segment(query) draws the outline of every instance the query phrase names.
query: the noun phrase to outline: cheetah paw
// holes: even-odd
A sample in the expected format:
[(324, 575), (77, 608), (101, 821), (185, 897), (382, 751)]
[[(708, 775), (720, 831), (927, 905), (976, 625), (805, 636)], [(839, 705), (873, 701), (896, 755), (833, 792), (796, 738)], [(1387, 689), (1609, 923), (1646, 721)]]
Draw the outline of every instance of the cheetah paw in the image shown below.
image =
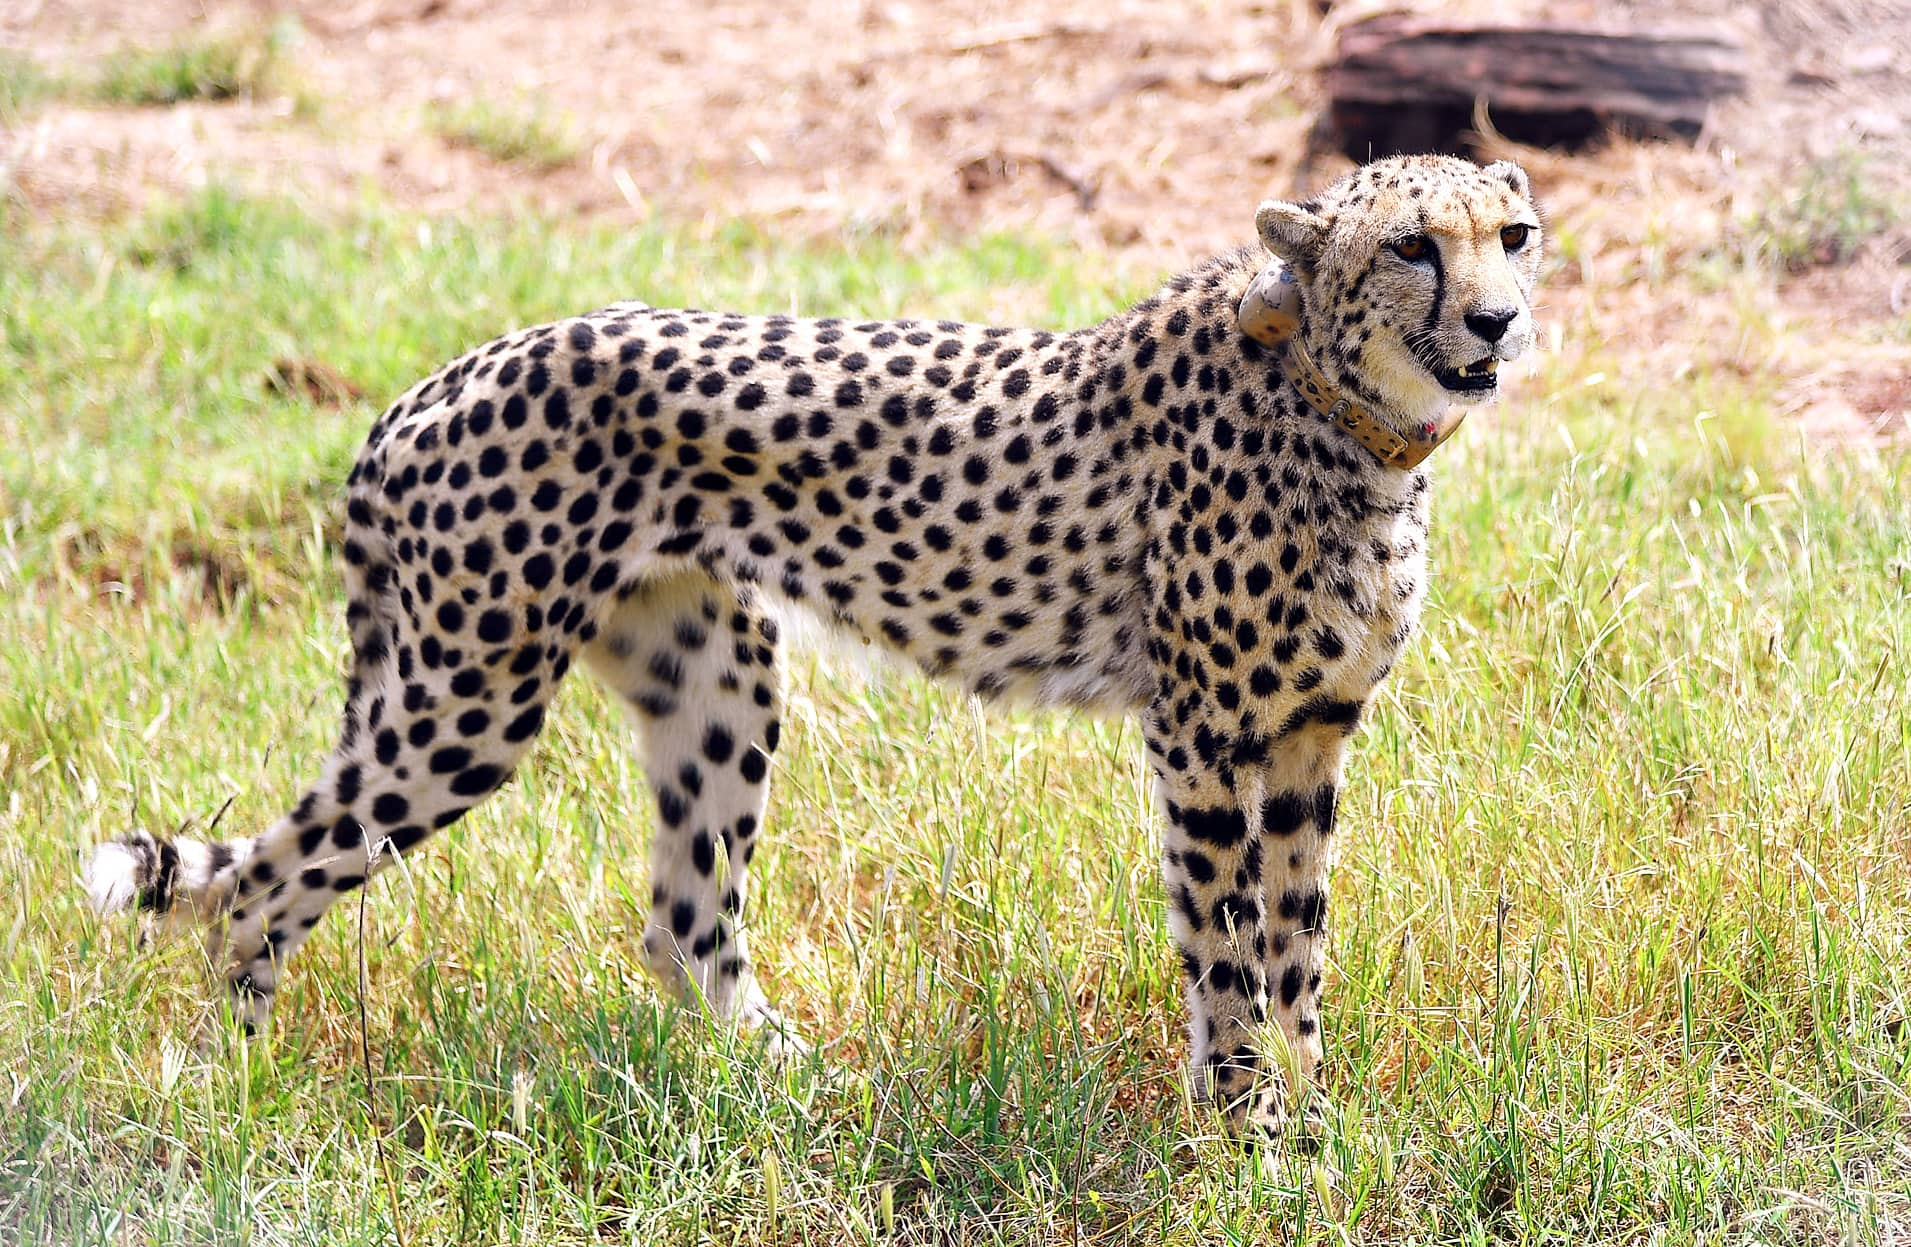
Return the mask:
[(765, 1002), (753, 1001), (740, 1008), (736, 1016), (736, 1025), (740, 1034), (746, 1035), (762, 1045), (766, 1055), (772, 1062), (781, 1064), (798, 1062), (810, 1056), (816, 1049), (780, 1012)]

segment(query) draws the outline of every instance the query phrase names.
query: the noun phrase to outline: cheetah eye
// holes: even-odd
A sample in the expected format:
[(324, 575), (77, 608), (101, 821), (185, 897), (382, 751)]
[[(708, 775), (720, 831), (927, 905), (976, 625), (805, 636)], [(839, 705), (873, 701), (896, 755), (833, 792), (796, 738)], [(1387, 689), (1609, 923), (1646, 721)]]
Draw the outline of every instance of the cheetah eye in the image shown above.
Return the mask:
[(1402, 259), (1411, 262), (1418, 262), (1427, 258), (1431, 250), (1430, 240), (1423, 234), (1414, 234), (1390, 244), (1390, 249)]
[(1499, 232), (1504, 249), (1508, 252), (1516, 252), (1526, 245), (1531, 233), (1530, 225), (1516, 223), (1505, 227)]

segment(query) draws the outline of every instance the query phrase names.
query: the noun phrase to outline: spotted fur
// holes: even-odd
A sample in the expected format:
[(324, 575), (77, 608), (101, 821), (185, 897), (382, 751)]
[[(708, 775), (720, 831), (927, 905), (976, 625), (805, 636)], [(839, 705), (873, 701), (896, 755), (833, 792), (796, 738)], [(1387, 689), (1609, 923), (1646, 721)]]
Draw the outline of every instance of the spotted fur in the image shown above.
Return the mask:
[[(1287, 1110), (1281, 1068), (1311, 1080), (1318, 1064), (1328, 885), (1346, 743), (1415, 624), (1426, 584), (1428, 475), (1386, 467), (1299, 399), (1274, 353), (1238, 332), (1233, 312), (1266, 255), (1246, 248), (1211, 260), (1104, 324), (1068, 334), (931, 321), (808, 320), (620, 305), (494, 340), (410, 389), (379, 418), (349, 479), (343, 549), (353, 655), (338, 746), (292, 811), (253, 839), (210, 846), (138, 835), (101, 847), (88, 873), (96, 905), (187, 912), (204, 921), (241, 1018), (260, 1024), (287, 961), (333, 902), (503, 785), (539, 731), (555, 688), (578, 660), (623, 698), (636, 720), (657, 813), (645, 957), (663, 980), (724, 1016), (771, 1017), (750, 973), (741, 924), (780, 730), (783, 648), (771, 599), (792, 602), (982, 697), (1140, 714), (1165, 826), (1165, 888), (1189, 991), (1193, 1073), (1238, 1124), (1279, 1122)], [(1524, 175), (1511, 166), (1412, 157), (1369, 165), (1307, 203), (1262, 205), (1261, 240), (1295, 269), (1303, 291), (1302, 339), (1333, 380), (1404, 430), (1452, 401), (1436, 370), (1525, 348), (1539, 244)], [(1269, 1022), (1294, 1062), (1273, 1060)]]

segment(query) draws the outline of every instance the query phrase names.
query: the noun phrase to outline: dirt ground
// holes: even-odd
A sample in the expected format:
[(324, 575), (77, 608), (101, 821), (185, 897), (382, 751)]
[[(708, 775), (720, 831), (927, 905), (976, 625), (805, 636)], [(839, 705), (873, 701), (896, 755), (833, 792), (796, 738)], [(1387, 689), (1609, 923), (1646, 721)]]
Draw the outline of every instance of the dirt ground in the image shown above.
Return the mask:
[[(213, 31), (293, 29), (291, 94), (159, 108), (110, 108), (60, 101), (0, 122), (0, 186), (32, 213), (106, 215), (211, 180), (296, 194), (318, 205), (350, 205), (369, 184), (391, 201), (431, 212), (525, 209), (597, 219), (718, 223), (741, 215), (807, 237), (859, 226), (908, 236), (979, 227), (1035, 228), (1135, 265), (1166, 270), (1246, 238), (1255, 201), (1305, 190), (1346, 165), (1311, 142), (1322, 100), (1319, 76), (1340, 28), (1374, 6), (1306, 0), (468, 0), (0, 0), (0, 46), (55, 72), (79, 72), (118, 47), (155, 46)], [(1898, 0), (1697, 0), (1683, 5), (1566, 3), (1543, 6), (1548, 17), (1703, 22), (1727, 27), (1746, 43), (1756, 68), (1751, 92), (1720, 107), (1697, 147), (1621, 142), (1575, 157), (1498, 145), (1527, 164), (1572, 252), (1547, 286), (1559, 347), (1595, 368), (1623, 351), (1634, 375), (1672, 384), (1695, 368), (1725, 368), (1767, 384), (1780, 405), (1822, 435), (1859, 439), (1904, 429), (1911, 402), (1911, 208), (1911, 9)], [(1888, 213), (1848, 255), (1810, 245), (1757, 290), (1719, 281), (1708, 259), (1757, 242), (1757, 221), (1805, 213), (1797, 205), (1851, 169)], [(498, 160), (443, 139), (428, 122), (433, 107), (473, 101), (560, 118), (578, 138), (576, 157), (552, 169)], [(1472, 2), (1415, 6), (1514, 17), (1516, 5)]]

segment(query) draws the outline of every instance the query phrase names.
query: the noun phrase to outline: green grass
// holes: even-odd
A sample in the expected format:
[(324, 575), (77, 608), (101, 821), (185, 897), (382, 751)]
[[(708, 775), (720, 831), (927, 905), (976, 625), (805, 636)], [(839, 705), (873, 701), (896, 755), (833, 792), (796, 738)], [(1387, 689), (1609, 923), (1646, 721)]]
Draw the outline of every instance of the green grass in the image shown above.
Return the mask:
[(216, 101), (289, 93), (294, 85), (290, 54), (301, 35), (296, 23), (288, 20), (266, 29), (190, 34), (158, 47), (128, 47), (105, 58), (87, 88), (87, 95), (101, 103), (165, 106), (191, 101)]
[(1776, 194), (1746, 227), (1747, 246), (1752, 253), (1768, 255), (1783, 271), (1796, 272), (1822, 265), (1835, 265), (1849, 261), (1868, 240), (1890, 229), (1905, 217), (1894, 194), (1876, 177), (1875, 159), (1854, 148), (1843, 148), (1807, 164), (1784, 194)]
[(61, 79), (32, 58), (0, 48), (0, 125), (12, 126), (41, 103), (58, 94), (62, 87)]
[[(755, 952), (773, 997), (825, 1048), (819, 1061), (782, 1068), (662, 1007), (638, 960), (650, 812), (615, 713), (580, 679), (514, 785), (382, 882), (318, 931), (279, 1001), (279, 1030), (261, 1049), (192, 1046), (204, 999), (196, 948), (89, 919), (74, 883), (74, 849), (139, 824), (168, 829), (234, 799), (222, 836), (273, 818), (327, 748), (346, 642), (331, 544), (342, 481), (373, 410), (314, 408), (270, 393), (262, 377), (277, 356), (319, 359), (379, 394), (504, 327), (624, 297), (812, 313), (994, 316), (1078, 324), (1143, 291), (1058, 248), (993, 236), (914, 252), (878, 237), (808, 250), (750, 230), (565, 232), (530, 222), (425, 223), (374, 209), (341, 224), (216, 194), (104, 231), (16, 219), (0, 235), (0, 950), (0, 1241), (361, 1243), (406, 1242), (862, 1243), (1266, 1242), (1894, 1243), (1911, 1220), (1911, 678), (1911, 484), (1902, 460), (1802, 454), (1742, 383), (1702, 377), (1684, 394), (1534, 379), (1440, 454), (1434, 589), (1424, 631), (1386, 691), (1351, 765), (1326, 1032), (1338, 1122), (1321, 1164), (1285, 1155), (1264, 1174), (1183, 1102), (1179, 1002), (1135, 728), (1041, 715), (990, 716), (916, 679), (799, 663), (753, 912)], [(359, 957), (373, 1079), (360, 1067)]]
[(541, 109), (507, 106), (487, 99), (477, 98), (431, 107), (426, 116), (428, 128), (453, 145), (471, 148), (499, 161), (546, 169), (572, 164), (582, 154), (582, 143), (568, 123)]

